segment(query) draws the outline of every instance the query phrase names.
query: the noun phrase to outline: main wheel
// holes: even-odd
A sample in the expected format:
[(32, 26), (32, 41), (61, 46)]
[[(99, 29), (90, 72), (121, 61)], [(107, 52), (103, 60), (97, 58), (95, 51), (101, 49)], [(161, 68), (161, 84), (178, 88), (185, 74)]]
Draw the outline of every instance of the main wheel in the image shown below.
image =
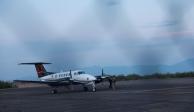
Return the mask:
[(55, 90), (54, 88), (51, 92), (52, 94), (56, 94), (57, 92), (56, 88)]

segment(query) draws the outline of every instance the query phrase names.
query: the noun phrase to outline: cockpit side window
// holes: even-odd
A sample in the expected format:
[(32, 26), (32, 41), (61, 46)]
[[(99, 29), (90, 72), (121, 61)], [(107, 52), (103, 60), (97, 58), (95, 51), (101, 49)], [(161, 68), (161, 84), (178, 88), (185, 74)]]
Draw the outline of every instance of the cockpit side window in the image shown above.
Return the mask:
[(79, 71), (78, 74), (85, 74), (85, 72), (83, 71)]

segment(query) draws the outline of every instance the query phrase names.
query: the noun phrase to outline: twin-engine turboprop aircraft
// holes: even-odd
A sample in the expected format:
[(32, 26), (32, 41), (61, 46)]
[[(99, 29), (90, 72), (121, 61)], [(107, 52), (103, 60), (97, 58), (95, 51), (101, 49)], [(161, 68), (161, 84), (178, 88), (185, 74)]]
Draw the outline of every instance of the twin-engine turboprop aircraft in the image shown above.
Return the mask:
[(57, 93), (57, 89), (56, 88), (60, 86), (78, 85), (79, 84), (83, 85), (84, 90), (87, 91), (88, 91), (88, 86), (90, 86), (92, 87), (92, 91), (94, 92), (96, 91), (96, 87), (95, 84), (98, 83), (102, 82), (104, 79), (108, 79), (111, 77), (107, 75), (104, 75), (103, 70), (102, 71), (102, 75), (98, 76), (94, 76), (90, 74), (86, 74), (84, 71), (80, 70), (71, 71), (55, 73), (51, 72), (47, 72), (44, 66), (42, 65), (46, 64), (50, 64), (52, 63), (36, 62), (34, 63), (20, 63), (20, 65), (35, 65), (35, 67), (37, 72), (38, 78), (41, 80), (39, 81), (35, 81), (17, 80), (14, 81), (18, 82), (24, 82), (37, 83), (46, 84), (52, 87), (53, 88), (52, 91), (53, 94)]

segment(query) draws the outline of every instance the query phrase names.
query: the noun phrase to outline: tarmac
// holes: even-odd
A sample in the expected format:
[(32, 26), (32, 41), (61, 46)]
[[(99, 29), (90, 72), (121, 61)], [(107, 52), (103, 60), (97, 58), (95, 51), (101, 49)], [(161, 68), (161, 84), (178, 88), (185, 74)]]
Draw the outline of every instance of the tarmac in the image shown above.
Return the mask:
[(74, 90), (69, 91), (68, 89), (60, 88), (58, 94), (50, 94), (50, 88), (46, 87), (38, 88), (33, 88), (11, 89), (6, 89), (0, 90), (0, 112), (194, 112), (194, 78), (181, 78), (179, 79), (161, 79), (143, 80), (125, 81), (121, 81), (117, 82), (116, 86), (116, 90), (108, 89), (108, 83), (104, 83), (97, 85), (97, 92), (83, 92), (82, 88), (79, 86), (74, 87)]

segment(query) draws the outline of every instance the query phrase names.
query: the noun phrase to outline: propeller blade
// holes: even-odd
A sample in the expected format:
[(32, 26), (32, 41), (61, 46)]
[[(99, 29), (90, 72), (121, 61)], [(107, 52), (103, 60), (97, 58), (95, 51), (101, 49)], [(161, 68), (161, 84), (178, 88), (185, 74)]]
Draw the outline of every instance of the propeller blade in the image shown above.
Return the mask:
[(69, 73), (71, 80), (72, 78), (72, 74), (70, 69), (70, 75)]
[(104, 76), (104, 71), (102, 67), (102, 76)]

